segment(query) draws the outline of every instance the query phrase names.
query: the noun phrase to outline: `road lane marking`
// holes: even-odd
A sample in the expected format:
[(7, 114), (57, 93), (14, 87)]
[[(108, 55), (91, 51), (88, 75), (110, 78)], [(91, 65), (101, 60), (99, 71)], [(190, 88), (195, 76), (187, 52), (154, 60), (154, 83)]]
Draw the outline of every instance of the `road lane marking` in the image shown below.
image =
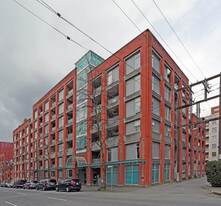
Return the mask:
[(17, 194), (24, 195), (25, 195), (27, 194), (21, 193), (18, 192)]
[(48, 197), (48, 199), (58, 200), (63, 201), (68, 201), (65, 199), (61, 199), (52, 197)]
[(5, 201), (5, 203), (13, 206), (18, 206), (18, 205)]

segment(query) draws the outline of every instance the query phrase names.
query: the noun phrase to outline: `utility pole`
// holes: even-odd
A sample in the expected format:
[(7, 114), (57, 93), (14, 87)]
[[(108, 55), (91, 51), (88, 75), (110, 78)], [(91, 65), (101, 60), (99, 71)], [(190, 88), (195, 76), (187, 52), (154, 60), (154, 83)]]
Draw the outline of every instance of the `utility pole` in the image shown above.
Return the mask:
[[(219, 142), (218, 155), (218, 159), (221, 160), (221, 120), (220, 118), (219, 121)], [(220, 74), (220, 80), (219, 93), (220, 97), (219, 98), (219, 117), (221, 118), (221, 72)]]
[[(201, 103), (217, 98), (219, 98), (219, 117), (215, 119), (219, 119), (219, 138), (218, 155), (218, 159), (221, 160), (221, 120), (220, 122), (221, 116), (221, 73), (218, 74), (213, 76), (197, 82), (192, 84), (188, 86), (188, 90), (192, 93), (194, 93), (192, 90), (192, 88), (198, 85), (202, 84), (204, 87), (204, 98), (198, 101), (192, 102), (189, 104), (184, 105), (180, 106), (177, 107), (176, 110), (182, 109), (188, 107), (195, 105), (197, 105), (197, 112), (198, 116), (200, 113), (200, 109), (199, 111), (200, 106), (200, 102)], [(208, 82), (215, 79), (219, 79), (219, 93), (218, 95), (214, 95), (210, 97), (208, 97), (208, 93), (210, 92), (210, 87)], [(185, 88), (179, 88), (177, 91), (184, 89)], [(200, 122), (204, 122), (206, 121), (201, 121), (200, 119)]]

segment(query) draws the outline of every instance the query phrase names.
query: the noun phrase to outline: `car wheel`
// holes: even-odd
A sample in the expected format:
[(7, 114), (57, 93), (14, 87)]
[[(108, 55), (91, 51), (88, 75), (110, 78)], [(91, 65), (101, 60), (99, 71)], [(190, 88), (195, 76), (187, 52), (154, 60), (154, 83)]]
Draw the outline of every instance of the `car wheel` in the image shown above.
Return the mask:
[(78, 192), (82, 189), (78, 189), (76, 191)]
[(66, 188), (66, 192), (70, 192), (70, 187), (68, 185)]
[(45, 191), (45, 189), (47, 188), (43, 187), (42, 190)]
[(37, 188), (36, 186), (36, 190), (39, 190), (38, 186)]
[(59, 192), (59, 188), (57, 187), (56, 186), (56, 191)]

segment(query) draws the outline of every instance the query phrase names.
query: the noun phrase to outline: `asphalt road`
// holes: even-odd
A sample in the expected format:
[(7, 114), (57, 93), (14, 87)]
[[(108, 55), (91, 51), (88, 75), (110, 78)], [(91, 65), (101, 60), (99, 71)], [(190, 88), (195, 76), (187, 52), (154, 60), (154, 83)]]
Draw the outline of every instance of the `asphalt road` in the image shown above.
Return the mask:
[(96, 188), (83, 188), (83, 191), (79, 192), (72, 192), (68, 193), (64, 192), (48, 191), (25, 190), (21, 189), (0, 188), (0, 206), (41, 206), (45, 205), (50, 206), (50, 205), (57, 206), (118, 206), (132, 206), (136, 205), (143, 206), (188, 206), (221, 206), (221, 196), (212, 195), (209, 190), (202, 188), (207, 185), (205, 178), (200, 178), (181, 182), (181, 183), (171, 183), (144, 188), (114, 188), (110, 191), (111, 187), (105, 192), (100, 192), (96, 191)]

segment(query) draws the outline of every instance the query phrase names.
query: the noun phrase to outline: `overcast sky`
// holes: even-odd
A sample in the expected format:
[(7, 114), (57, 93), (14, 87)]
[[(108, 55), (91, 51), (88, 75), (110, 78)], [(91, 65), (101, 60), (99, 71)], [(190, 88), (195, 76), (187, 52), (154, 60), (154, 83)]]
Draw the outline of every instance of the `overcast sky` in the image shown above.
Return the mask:
[[(1, 26), (0, 35), (0, 141), (12, 141), (12, 133), (15, 128), (23, 122), (24, 118), (31, 118), (32, 105), (59, 81), (75, 67), (74, 64), (86, 51), (77, 45), (67, 40), (60, 34), (55, 31), (19, 6), (11, 0), (0, 0), (0, 7)], [(221, 1), (217, 0), (155, 0), (158, 5), (182, 41), (193, 57), (203, 74), (203, 76), (197, 68), (175, 36), (158, 10), (152, 0), (134, 0), (145, 15), (187, 68), (187, 70), (169, 50), (146, 20), (139, 12), (131, 0), (115, 0), (119, 5), (136, 24), (142, 31), (149, 28), (170, 54), (188, 77), (192, 83), (213, 75), (218, 74), (221, 70)], [(67, 0), (44, 0), (53, 8), (74, 24), (111, 51), (115, 52), (140, 33), (111, 0), (83, 0), (79, 1)], [(78, 31), (57, 17), (34, 0), (16, 0), (23, 5), (88, 49), (93, 51), (104, 58), (110, 57), (109, 53), (84, 36)], [(209, 115), (209, 107), (214, 106), (218, 104), (218, 100), (204, 104), (201, 109), (201, 116)], [(212, 89), (218, 88), (217, 82), (212, 84), (217, 84)], [(200, 97), (201, 92), (195, 93)]]

